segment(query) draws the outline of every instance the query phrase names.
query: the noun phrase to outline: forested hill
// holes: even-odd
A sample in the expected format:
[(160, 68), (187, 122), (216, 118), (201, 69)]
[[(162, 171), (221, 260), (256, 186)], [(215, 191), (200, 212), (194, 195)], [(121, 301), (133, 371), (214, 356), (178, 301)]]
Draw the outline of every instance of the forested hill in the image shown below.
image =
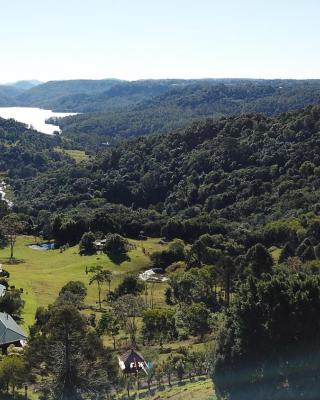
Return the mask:
[(119, 87), (112, 88), (107, 92), (98, 96), (90, 103), (91, 111), (96, 107), (109, 107), (108, 111), (97, 113), (87, 113), (65, 119), (60, 122), (64, 134), (84, 144), (90, 141), (98, 143), (116, 138), (168, 132), (174, 129), (186, 126), (195, 120), (199, 120), (210, 117), (226, 116), (254, 112), (264, 113), (269, 116), (295, 109), (301, 108), (309, 104), (320, 104), (320, 81), (232, 81), (204, 81), (175, 84), (165, 91), (165, 86), (159, 86), (157, 90), (163, 90), (160, 94), (156, 95), (155, 87), (147, 92), (145, 86), (143, 92), (136, 93), (141, 84), (134, 88), (131, 84), (119, 91)]
[[(51, 81), (28, 88), (23, 85), (18, 85), (20, 92), (16, 93), (15, 99), (17, 103), (22, 106), (33, 106), (52, 109), (56, 111), (69, 111), (80, 112), (105, 111), (117, 109), (125, 109), (130, 105), (135, 105), (145, 100), (163, 93), (176, 86), (188, 86), (196, 83), (211, 84), (217, 81), (211, 80), (177, 80), (173, 79), (155, 80), (122, 81), (117, 79), (106, 79), (102, 80), (79, 80)], [(12, 90), (17, 88), (17, 83), (13, 86), (5, 86), (6, 90)]]
[(122, 111), (127, 110), (134, 106), (154, 97), (166, 92), (176, 85), (188, 85), (192, 81), (164, 80), (140, 80), (142, 81), (126, 82), (116, 82), (106, 91), (95, 93), (84, 93), (65, 96), (49, 103), (51, 108), (62, 111), (74, 111), (82, 113), (97, 112), (101, 111), (104, 112)]
[[(35, 86), (30, 89), (25, 91), (16, 98), (19, 105), (28, 106), (35, 106), (37, 107), (54, 109), (59, 108), (60, 100), (67, 96), (73, 96), (77, 94), (88, 94), (99, 93), (107, 90), (119, 82), (114, 79), (107, 79), (105, 80), (77, 80), (55, 81), (51, 81)], [(64, 109), (59, 111), (65, 111)]]
[[(35, 214), (39, 211), (49, 209), (53, 213), (72, 213), (73, 217), (85, 220), (90, 225), (91, 216), (100, 210), (105, 217), (126, 221), (126, 228), (138, 233), (141, 228), (156, 235), (168, 220), (183, 221), (192, 220), (194, 235), (197, 231), (196, 227), (229, 222), (248, 223), (255, 225), (295, 215), (312, 210), (320, 210), (320, 107), (315, 106), (271, 118), (261, 115), (250, 115), (225, 118), (194, 124), (188, 128), (165, 135), (137, 138), (100, 153), (96, 158), (73, 167), (68, 166), (39, 174), (36, 178), (23, 180), (15, 179), (11, 183), (16, 188), (17, 206), (21, 211)], [(127, 209), (114, 209), (110, 210), (110, 204), (116, 204)], [(146, 220), (143, 210), (150, 214)], [(177, 231), (183, 236), (181, 225)]]
[(49, 169), (52, 170), (68, 163), (72, 163), (72, 160), (60, 153), (55, 152), (54, 148), (62, 143), (60, 137), (45, 135), (27, 128), (25, 124), (19, 123), (11, 119), (8, 120), (0, 118), (0, 171), (1, 177), (6, 176), (16, 179), (34, 178), (40, 172), (44, 172)]
[(4, 85), (0, 85), (0, 107), (5, 106), (15, 106), (17, 103), (16, 97), (22, 92), (20, 90), (14, 87)]

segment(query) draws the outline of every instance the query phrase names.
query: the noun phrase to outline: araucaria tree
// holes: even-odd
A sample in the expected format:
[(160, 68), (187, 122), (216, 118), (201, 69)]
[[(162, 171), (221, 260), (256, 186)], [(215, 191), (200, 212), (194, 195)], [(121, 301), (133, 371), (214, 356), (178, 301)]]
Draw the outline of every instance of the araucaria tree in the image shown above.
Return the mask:
[(102, 302), (101, 298), (102, 288), (104, 284), (108, 284), (109, 286), (109, 292), (110, 290), (110, 286), (112, 278), (112, 274), (109, 270), (105, 270), (102, 266), (94, 266), (96, 267), (91, 267), (88, 272), (92, 274), (92, 275), (89, 282), (90, 285), (94, 283), (98, 284), (97, 285), (98, 291), (98, 299), (99, 309), (101, 312), (102, 308)]
[(117, 365), (113, 355), (109, 350), (104, 348), (101, 340), (95, 332), (87, 325), (86, 321), (77, 308), (69, 304), (62, 304), (58, 303), (47, 309), (37, 313), (35, 325), (31, 329), (31, 333), (26, 356), (29, 366), (35, 374), (41, 373), (43, 378), (40, 384), (44, 398), (52, 400), (60, 399), (67, 400), (72, 400), (86, 398), (92, 399), (110, 392), (111, 386), (117, 379)]

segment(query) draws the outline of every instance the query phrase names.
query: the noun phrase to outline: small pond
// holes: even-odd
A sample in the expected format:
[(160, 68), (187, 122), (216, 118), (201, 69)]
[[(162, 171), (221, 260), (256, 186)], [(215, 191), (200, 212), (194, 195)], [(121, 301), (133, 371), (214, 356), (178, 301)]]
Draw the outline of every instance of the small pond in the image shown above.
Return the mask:
[(44, 251), (51, 250), (55, 248), (55, 245), (56, 244), (47, 242), (47, 243), (34, 244), (27, 246), (30, 248), (34, 250)]

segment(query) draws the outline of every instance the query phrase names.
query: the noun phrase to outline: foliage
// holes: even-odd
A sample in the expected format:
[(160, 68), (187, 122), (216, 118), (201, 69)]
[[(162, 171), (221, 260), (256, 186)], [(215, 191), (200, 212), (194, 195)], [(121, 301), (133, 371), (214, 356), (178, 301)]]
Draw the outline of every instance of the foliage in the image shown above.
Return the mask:
[(164, 270), (169, 266), (174, 263), (180, 261), (184, 261), (186, 258), (186, 252), (184, 244), (182, 240), (176, 239), (170, 243), (167, 250), (164, 250), (152, 253), (150, 257), (154, 267), (163, 269)]
[(10, 314), (14, 316), (20, 316), (23, 309), (25, 303), (21, 296), (21, 291), (16, 289), (9, 289), (11, 290), (6, 290), (5, 295), (1, 297), (0, 298), (0, 312), (4, 312)]
[(14, 257), (14, 247), (16, 240), (18, 234), (21, 234), (24, 227), (24, 225), (17, 214), (16, 214), (11, 213), (5, 216), (4, 216), (0, 222), (0, 228), (2, 232), (5, 236), (10, 245), (10, 260), (12, 261)]
[(185, 304), (177, 311), (176, 318), (176, 322), (178, 333), (180, 329), (190, 335), (200, 335), (201, 338), (203, 338), (204, 334), (210, 332), (210, 326), (209, 321), (210, 313), (205, 304), (203, 303), (194, 303), (190, 305)]
[(319, 378), (318, 374), (319, 368), (317, 355), (319, 350), (318, 328), (316, 316), (319, 312), (320, 307), (319, 276), (303, 273), (293, 273), (287, 270), (280, 270), (271, 275), (265, 275), (261, 280), (251, 277), (240, 286), (235, 300), (219, 329), (214, 357), (214, 369), (213, 376), (219, 398), (242, 399), (252, 398), (263, 399), (311, 398), (313, 393), (318, 393)]
[(104, 246), (104, 250), (107, 254), (116, 255), (122, 254), (126, 253), (129, 249), (129, 244), (128, 240), (122, 237), (121, 235), (117, 234), (108, 234), (106, 238), (106, 242)]
[(87, 289), (83, 282), (77, 281), (71, 281), (62, 287), (62, 288), (59, 293), (59, 297), (58, 297), (57, 301), (62, 302), (68, 302), (79, 307), (82, 305), (85, 298), (87, 294)]
[(4, 358), (0, 361), (0, 385), (3, 390), (11, 388), (11, 392), (14, 397), (16, 389), (21, 388), (26, 381), (27, 369), (24, 362), (23, 358), (15, 355), (11, 355)]
[(145, 283), (139, 279), (139, 277), (135, 275), (129, 274), (125, 276), (123, 280), (116, 289), (113, 294), (114, 297), (117, 298), (128, 294), (137, 295), (141, 294), (145, 288)]
[(116, 337), (120, 332), (120, 322), (113, 310), (109, 310), (108, 312), (104, 312), (101, 317), (98, 324), (97, 331), (100, 335), (105, 334), (110, 335), (113, 339), (114, 351), (116, 348), (116, 343), (115, 339)]
[[(65, 243), (81, 239), (82, 234), (90, 229), (95, 233), (103, 230), (107, 233), (114, 232), (131, 237), (138, 237), (142, 230), (146, 235), (159, 236), (161, 232), (168, 238), (180, 238), (192, 243), (204, 234), (214, 235), (221, 234), (248, 248), (259, 241), (268, 246), (280, 240), (283, 244), (305, 234), (303, 224), (297, 221), (300, 215), (312, 211), (318, 213), (318, 177), (316, 168), (319, 164), (317, 145), (320, 116), (319, 107), (315, 106), (269, 118), (261, 115), (244, 115), (197, 123), (183, 130), (164, 135), (133, 139), (104, 150), (84, 164), (70, 165), (70, 161), (60, 168), (46, 169), (35, 176), (22, 180), (16, 178), (9, 180), (17, 195), (16, 204), (19, 209), (31, 214), (48, 209), (48, 197), (51, 211), (60, 218), (54, 225), (54, 235), (57, 242)], [(265, 231), (248, 232), (248, 225), (260, 227), (267, 223), (283, 220), (284, 215), (292, 216), (286, 226), (267, 226)], [(307, 178), (300, 168), (305, 161), (311, 161), (316, 167)]]
[(82, 255), (90, 255), (95, 253), (96, 251), (94, 244), (95, 240), (96, 240), (95, 235), (91, 232), (85, 232), (82, 236), (80, 241), (79, 244), (79, 253)]
[(101, 266), (97, 266), (89, 268), (88, 273), (92, 274), (89, 283), (90, 285), (94, 283), (98, 284), (97, 285), (98, 291), (98, 301), (100, 312), (102, 309), (102, 303), (101, 294), (103, 285), (108, 284), (109, 286), (109, 293), (110, 291), (110, 285), (112, 277), (112, 273), (108, 270), (105, 269)]
[(113, 305), (114, 311), (119, 321), (121, 321), (122, 326), (130, 336), (131, 344), (134, 348), (136, 345), (137, 323), (137, 318), (140, 317), (145, 306), (143, 300), (139, 297), (135, 296), (131, 294), (127, 294), (117, 299)]
[(217, 309), (217, 294), (216, 290), (218, 285), (219, 279), (214, 267), (209, 267), (198, 268), (194, 268), (187, 271), (179, 271), (170, 275), (169, 282), (169, 287), (166, 293), (166, 299), (168, 304), (186, 304), (190, 305), (194, 303), (205, 303), (207, 307), (213, 310)]
[(250, 248), (246, 254), (245, 258), (245, 262), (251, 274), (259, 279), (263, 273), (271, 273), (272, 271), (273, 261), (271, 256), (267, 249), (262, 244), (258, 243)]
[(144, 339), (148, 342), (158, 342), (162, 348), (163, 343), (167, 341), (177, 339), (177, 333), (175, 325), (175, 310), (168, 308), (150, 308), (145, 310), (144, 310), (142, 318), (142, 335)]
[(67, 118), (61, 121), (61, 126), (68, 136), (82, 143), (92, 141), (99, 143), (112, 140), (117, 136), (123, 137), (144, 135), (167, 132), (187, 125), (194, 120), (239, 114), (257, 112), (272, 115), (294, 109), (301, 108), (309, 104), (318, 104), (320, 93), (319, 82), (267, 81), (216, 80), (181, 81), (176, 80), (166, 81), (146, 81), (123, 83), (100, 95), (88, 96), (76, 96), (64, 102), (65, 109), (70, 109), (84, 111), (98, 111)]
[(111, 383), (115, 381), (117, 374), (116, 362), (110, 352), (104, 348), (100, 339), (86, 324), (84, 318), (74, 306), (67, 304), (56, 305), (37, 314), (37, 321), (32, 329), (26, 356), (29, 365), (33, 371), (42, 375), (41, 390), (47, 399), (70, 398), (81, 398), (86, 394), (90, 396), (109, 392)]

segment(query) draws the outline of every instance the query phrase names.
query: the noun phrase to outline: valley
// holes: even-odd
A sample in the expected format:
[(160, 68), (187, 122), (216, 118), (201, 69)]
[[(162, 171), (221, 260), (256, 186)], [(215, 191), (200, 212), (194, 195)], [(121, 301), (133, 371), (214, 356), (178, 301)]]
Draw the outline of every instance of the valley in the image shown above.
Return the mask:
[[(0, 304), (0, 311), (11, 314), (28, 335), (28, 345), (18, 360), (26, 362), (21, 368), (28, 377), (31, 399), (41, 399), (53, 379), (60, 380), (55, 365), (63, 365), (63, 352), (69, 351), (78, 375), (75, 385), (85, 393), (92, 387), (111, 399), (146, 398), (222, 399), (238, 390), (232, 379), (247, 362), (250, 379), (243, 382), (244, 389), (255, 394), (251, 379), (256, 367), (264, 370), (258, 384), (263, 386), (270, 371), (264, 363), (268, 357), (279, 378), (284, 356), (289, 366), (283, 381), (294, 387), (295, 346), (297, 340), (308, 355), (311, 344), (317, 348), (317, 335), (313, 335), (320, 296), (319, 135), (320, 129), (319, 82), (279, 81), (146, 81), (100, 81), (51, 82), (26, 89), (15, 98), (27, 107), (0, 108), (0, 163), (1, 177), (0, 226), (0, 282), (8, 289)], [(143, 357), (144, 369), (139, 370), (134, 363), (132, 373), (123, 376), (116, 359), (125, 355), (131, 348)], [(66, 116), (62, 113), (79, 113), (59, 120), (60, 135), (51, 134), (58, 126), (42, 125), (50, 117)], [(260, 356), (251, 367), (253, 340)], [(267, 392), (273, 394), (283, 391), (273, 382)], [(15, 359), (15, 349), (10, 348), (8, 360)], [(54, 244), (54, 249), (47, 250), (38, 244)], [(47, 105), (60, 112), (36, 108)], [(50, 353), (52, 346), (64, 350)], [(3, 114), (4, 109), (18, 114)]]

